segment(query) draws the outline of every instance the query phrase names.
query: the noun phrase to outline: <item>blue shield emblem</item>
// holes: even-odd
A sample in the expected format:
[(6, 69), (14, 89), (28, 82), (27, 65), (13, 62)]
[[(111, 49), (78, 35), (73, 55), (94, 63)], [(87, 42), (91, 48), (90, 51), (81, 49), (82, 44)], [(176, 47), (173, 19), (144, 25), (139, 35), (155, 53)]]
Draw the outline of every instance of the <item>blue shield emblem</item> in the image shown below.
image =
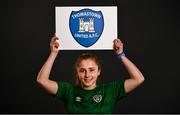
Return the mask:
[(84, 47), (88, 48), (89, 47), (96, 43), (97, 41), (100, 37), (103, 31), (104, 27), (104, 20), (103, 15), (101, 11), (94, 11), (90, 9), (83, 9), (79, 11), (72, 11), (70, 15), (69, 24), (70, 30), (73, 37), (78, 43)]

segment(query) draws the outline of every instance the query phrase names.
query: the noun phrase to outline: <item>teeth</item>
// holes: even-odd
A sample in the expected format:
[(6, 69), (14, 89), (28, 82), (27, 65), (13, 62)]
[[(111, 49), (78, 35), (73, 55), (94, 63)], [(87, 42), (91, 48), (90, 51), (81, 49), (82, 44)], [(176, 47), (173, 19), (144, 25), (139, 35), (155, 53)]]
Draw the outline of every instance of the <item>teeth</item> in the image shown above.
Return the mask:
[(92, 81), (91, 80), (91, 79), (86, 80), (88, 79), (83, 80), (86, 82)]

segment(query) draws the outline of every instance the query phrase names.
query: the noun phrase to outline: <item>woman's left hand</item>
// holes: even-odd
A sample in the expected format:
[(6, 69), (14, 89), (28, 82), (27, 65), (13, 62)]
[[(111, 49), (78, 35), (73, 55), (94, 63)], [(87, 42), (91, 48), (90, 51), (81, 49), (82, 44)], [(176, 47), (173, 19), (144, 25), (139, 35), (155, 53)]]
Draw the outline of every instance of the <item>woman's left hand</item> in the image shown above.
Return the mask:
[(114, 50), (117, 55), (123, 52), (123, 44), (120, 39), (116, 39), (112, 42), (114, 43), (113, 46)]

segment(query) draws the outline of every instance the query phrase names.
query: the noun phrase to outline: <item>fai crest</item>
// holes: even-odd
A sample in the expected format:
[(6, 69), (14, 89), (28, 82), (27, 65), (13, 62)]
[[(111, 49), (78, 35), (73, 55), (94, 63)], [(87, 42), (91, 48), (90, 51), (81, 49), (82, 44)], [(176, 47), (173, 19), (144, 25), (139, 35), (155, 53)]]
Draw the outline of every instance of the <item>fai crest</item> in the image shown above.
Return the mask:
[(98, 103), (101, 102), (102, 98), (102, 95), (94, 95), (93, 98), (94, 101)]
[(83, 9), (79, 11), (72, 11), (70, 15), (69, 24), (71, 33), (73, 37), (78, 43), (84, 47), (88, 48), (89, 47), (96, 43), (97, 41), (100, 37), (103, 31), (104, 27), (104, 20), (103, 15), (101, 11), (96, 11), (89, 9)]

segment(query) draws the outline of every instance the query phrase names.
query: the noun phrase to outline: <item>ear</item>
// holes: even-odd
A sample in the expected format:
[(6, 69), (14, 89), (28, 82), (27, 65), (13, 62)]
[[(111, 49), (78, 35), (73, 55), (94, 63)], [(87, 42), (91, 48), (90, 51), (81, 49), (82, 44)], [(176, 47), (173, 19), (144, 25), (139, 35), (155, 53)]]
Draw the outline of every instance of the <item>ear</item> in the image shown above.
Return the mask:
[(102, 70), (98, 70), (98, 77), (100, 75), (101, 71)]

